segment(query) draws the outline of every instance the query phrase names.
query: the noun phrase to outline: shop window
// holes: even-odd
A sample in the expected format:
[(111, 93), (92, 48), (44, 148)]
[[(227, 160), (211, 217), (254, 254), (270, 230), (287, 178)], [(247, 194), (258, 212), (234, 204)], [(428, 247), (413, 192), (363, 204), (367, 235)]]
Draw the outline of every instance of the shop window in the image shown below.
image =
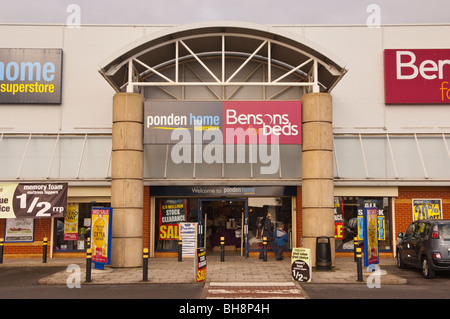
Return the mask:
[(57, 218), (55, 221), (55, 245), (54, 250), (55, 252), (76, 251), (85, 251), (87, 247), (87, 240), (90, 236), (91, 216), (91, 207), (110, 207), (110, 203), (68, 203), (67, 208), (67, 216), (64, 218)]
[(353, 251), (354, 247), (354, 239), (356, 236), (359, 240), (363, 240), (363, 211), (364, 207), (376, 207), (378, 218), (378, 239), (380, 251), (392, 251), (391, 238), (390, 202), (390, 198), (386, 197), (377, 197), (373, 198), (363, 197), (335, 197), (334, 213), (335, 219), (335, 238), (337, 251)]

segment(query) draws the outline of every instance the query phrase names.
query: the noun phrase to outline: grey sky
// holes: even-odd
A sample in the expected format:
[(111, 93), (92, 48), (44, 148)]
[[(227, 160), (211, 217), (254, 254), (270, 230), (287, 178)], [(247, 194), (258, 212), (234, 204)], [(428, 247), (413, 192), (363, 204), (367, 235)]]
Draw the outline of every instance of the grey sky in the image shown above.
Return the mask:
[(179, 24), (211, 20), (236, 20), (266, 24), (364, 24), (371, 13), (366, 11), (370, 4), (377, 4), (380, 9), (381, 24), (450, 23), (450, 1), (446, 0), (311, 0), (216, 0), (129, 0), (123, 1), (105, 0), (1, 0), (0, 7), (0, 23), (48, 23), (65, 24), (69, 15), (67, 11), (68, 6), (73, 3), (79, 5), (80, 11), (81, 24)]

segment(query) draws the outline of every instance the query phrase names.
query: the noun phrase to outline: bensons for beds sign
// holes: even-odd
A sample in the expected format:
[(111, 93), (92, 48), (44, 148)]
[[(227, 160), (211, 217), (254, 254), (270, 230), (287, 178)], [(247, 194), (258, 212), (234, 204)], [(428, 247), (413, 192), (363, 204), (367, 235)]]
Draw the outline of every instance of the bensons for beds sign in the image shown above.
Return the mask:
[(62, 49), (35, 49), (13, 48), (2, 48), (0, 51), (0, 103), (5, 104), (61, 104), (62, 72)]
[(450, 104), (450, 49), (386, 49), (384, 53), (385, 98), (385, 104)]

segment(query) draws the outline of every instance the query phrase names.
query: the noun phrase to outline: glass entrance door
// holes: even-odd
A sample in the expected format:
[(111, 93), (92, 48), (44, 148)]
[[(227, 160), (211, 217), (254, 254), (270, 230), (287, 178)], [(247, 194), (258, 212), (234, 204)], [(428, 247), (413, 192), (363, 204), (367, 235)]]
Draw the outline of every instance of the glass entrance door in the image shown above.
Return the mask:
[(220, 253), (220, 238), (225, 237), (225, 244), (226, 254), (235, 255), (248, 256), (248, 208), (247, 199), (199, 199), (199, 246), (206, 248), (208, 253)]

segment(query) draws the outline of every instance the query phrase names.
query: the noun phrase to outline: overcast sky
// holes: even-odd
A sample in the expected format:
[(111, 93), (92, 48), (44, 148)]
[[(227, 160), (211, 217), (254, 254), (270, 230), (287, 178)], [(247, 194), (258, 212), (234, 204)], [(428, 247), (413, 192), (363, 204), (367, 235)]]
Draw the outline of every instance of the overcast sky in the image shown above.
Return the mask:
[(212, 20), (235, 20), (267, 24), (366, 24), (367, 19), (373, 14), (378, 14), (368, 5), (375, 4), (379, 10), (379, 22), (385, 24), (450, 23), (450, 0), (311, 0), (307, 1), (301, 0), (119, 0), (0, 0), (0, 23), (48, 23), (65, 24), (72, 11), (68, 10), (70, 4), (77, 4), (80, 11), (79, 17), (82, 24), (180, 24)]

